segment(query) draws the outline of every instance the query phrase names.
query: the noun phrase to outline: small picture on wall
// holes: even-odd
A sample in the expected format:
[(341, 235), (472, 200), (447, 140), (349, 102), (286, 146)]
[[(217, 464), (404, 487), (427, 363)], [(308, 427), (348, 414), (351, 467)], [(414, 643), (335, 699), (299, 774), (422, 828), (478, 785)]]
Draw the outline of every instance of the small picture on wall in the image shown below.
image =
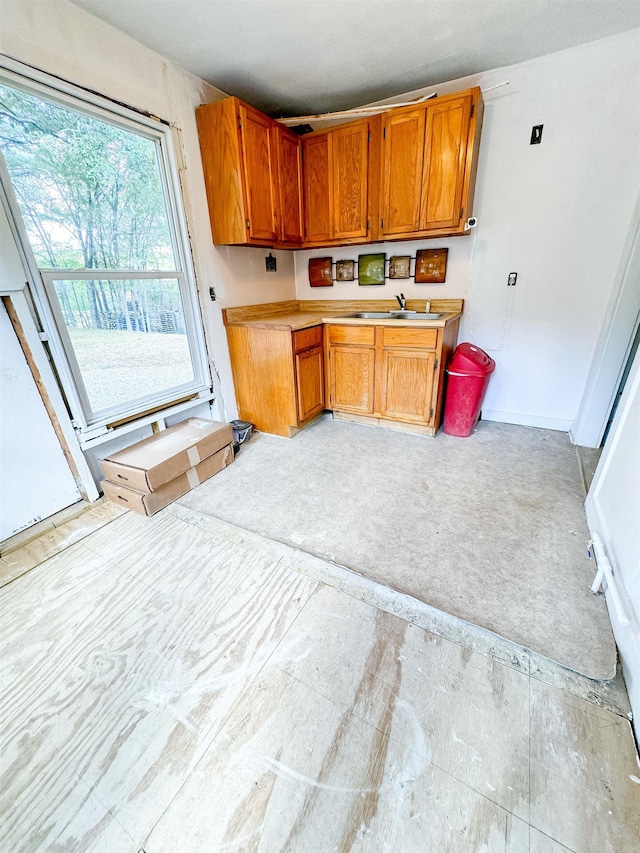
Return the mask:
[(354, 274), (355, 262), (352, 260), (338, 260), (336, 263), (336, 281), (354, 281)]
[(380, 254), (359, 255), (358, 260), (358, 279), (359, 285), (384, 285), (385, 281), (385, 274), (386, 254), (382, 253)]
[(444, 283), (446, 276), (446, 272), (448, 251), (447, 247), (442, 249), (435, 249), (421, 250), (417, 251), (416, 258), (415, 283)]
[(393, 256), (390, 258), (389, 271), (389, 279), (408, 279), (410, 276), (410, 268), (411, 256)]
[(324, 258), (313, 258), (309, 259), (309, 278), (310, 286), (315, 287), (325, 287), (333, 285), (332, 268), (332, 257), (326, 257)]

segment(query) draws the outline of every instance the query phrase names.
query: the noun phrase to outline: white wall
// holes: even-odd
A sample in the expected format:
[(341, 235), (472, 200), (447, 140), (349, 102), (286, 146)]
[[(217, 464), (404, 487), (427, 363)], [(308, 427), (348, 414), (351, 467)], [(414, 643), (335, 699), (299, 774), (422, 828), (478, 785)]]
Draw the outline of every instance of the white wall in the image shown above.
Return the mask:
[[(291, 252), (277, 252), (278, 273), (265, 273), (264, 258), (268, 252), (259, 249), (215, 248), (212, 243), (194, 111), (198, 105), (223, 97), (219, 91), (65, 0), (0, 0), (0, 51), (17, 60), (169, 121), (175, 129), (184, 199), (210, 354), (215, 362), (214, 376), (219, 376), (218, 393), (222, 416), (230, 419), (237, 416), (226, 339), (221, 317), (221, 307), (296, 298)], [(215, 289), (219, 301), (213, 304), (208, 296), (211, 285)]]
[[(401, 289), (409, 298), (464, 297), (466, 302), (460, 338), (472, 341), (491, 353), (498, 365), (487, 394), (482, 417), (568, 430), (577, 413), (640, 187), (640, 31), (636, 31), (425, 90), (445, 94), (477, 84), (484, 90), (508, 80), (510, 85), (485, 93), (485, 113), (474, 209), (480, 223), (471, 237), (385, 244), (376, 247), (306, 251), (296, 254), (296, 291), (299, 298), (390, 298)], [(449, 266), (445, 285), (417, 285), (410, 281), (387, 282), (384, 287), (366, 288), (344, 283), (321, 289), (309, 288), (307, 268), (308, 257), (357, 258), (359, 251), (384, 251), (389, 255), (410, 253), (425, 247), (449, 246)], [(541, 145), (528, 144), (533, 124), (544, 124)], [(507, 288), (508, 272), (518, 271), (517, 287)]]
[(634, 717), (635, 734), (640, 738), (640, 445), (640, 351), (636, 356), (617, 410), (609, 437), (598, 465), (586, 502), (587, 518), (591, 533), (598, 533), (603, 540), (629, 624), (625, 626), (620, 623), (608, 593), (607, 598), (612, 625), (619, 651)]

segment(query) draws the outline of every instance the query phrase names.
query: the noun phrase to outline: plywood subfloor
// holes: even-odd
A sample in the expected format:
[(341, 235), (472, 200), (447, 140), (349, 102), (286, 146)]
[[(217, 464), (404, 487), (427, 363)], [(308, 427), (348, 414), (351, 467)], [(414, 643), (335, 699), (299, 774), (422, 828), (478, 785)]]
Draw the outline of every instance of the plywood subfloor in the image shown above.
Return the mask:
[(183, 519), (175, 506), (150, 520), (128, 513), (0, 589), (2, 668), (0, 715), (3, 742), (0, 849), (20, 853), (46, 851), (124, 853), (209, 853), (213, 851), (393, 851), (397, 853), (561, 853), (620, 853), (639, 849), (640, 774), (628, 720), (296, 572), (254, 538), (241, 545), (233, 531), (218, 535)]
[(604, 598), (589, 591), (596, 569), (587, 556), (588, 531), (584, 509), (584, 492), (576, 454), (565, 433), (485, 422), (466, 440), (440, 434), (435, 439), (323, 418), (290, 440), (260, 434), (243, 446), (235, 464), (180, 500), (180, 504), (299, 548), (352, 569), (369, 578), (490, 631), (591, 678), (608, 679), (615, 674), (616, 652)]

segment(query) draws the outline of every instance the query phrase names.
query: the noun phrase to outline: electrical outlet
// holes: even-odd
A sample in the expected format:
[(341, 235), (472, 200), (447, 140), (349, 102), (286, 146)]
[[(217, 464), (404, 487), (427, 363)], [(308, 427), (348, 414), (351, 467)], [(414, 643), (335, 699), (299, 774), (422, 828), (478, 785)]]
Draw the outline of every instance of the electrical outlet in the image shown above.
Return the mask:
[(531, 134), (530, 143), (531, 145), (536, 144), (540, 144), (541, 142), (543, 127), (542, 123), (541, 125), (533, 126)]
[(512, 272), (508, 274), (508, 286), (514, 286), (516, 285), (517, 277), (517, 272)]
[(210, 298), (212, 302), (216, 301), (216, 295), (215, 290), (213, 286), (209, 287), (209, 292)]

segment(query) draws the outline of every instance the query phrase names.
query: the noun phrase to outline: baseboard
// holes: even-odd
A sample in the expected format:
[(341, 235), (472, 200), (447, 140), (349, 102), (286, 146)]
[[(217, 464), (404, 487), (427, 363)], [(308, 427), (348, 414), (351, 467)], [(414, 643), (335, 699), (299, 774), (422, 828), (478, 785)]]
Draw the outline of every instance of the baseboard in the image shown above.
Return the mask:
[(568, 419), (551, 418), (524, 413), (502, 411), (483, 408), (481, 416), (483, 420), (500, 422), (525, 426), (542, 428), (566, 432), (568, 432), (572, 424), (572, 420)]

